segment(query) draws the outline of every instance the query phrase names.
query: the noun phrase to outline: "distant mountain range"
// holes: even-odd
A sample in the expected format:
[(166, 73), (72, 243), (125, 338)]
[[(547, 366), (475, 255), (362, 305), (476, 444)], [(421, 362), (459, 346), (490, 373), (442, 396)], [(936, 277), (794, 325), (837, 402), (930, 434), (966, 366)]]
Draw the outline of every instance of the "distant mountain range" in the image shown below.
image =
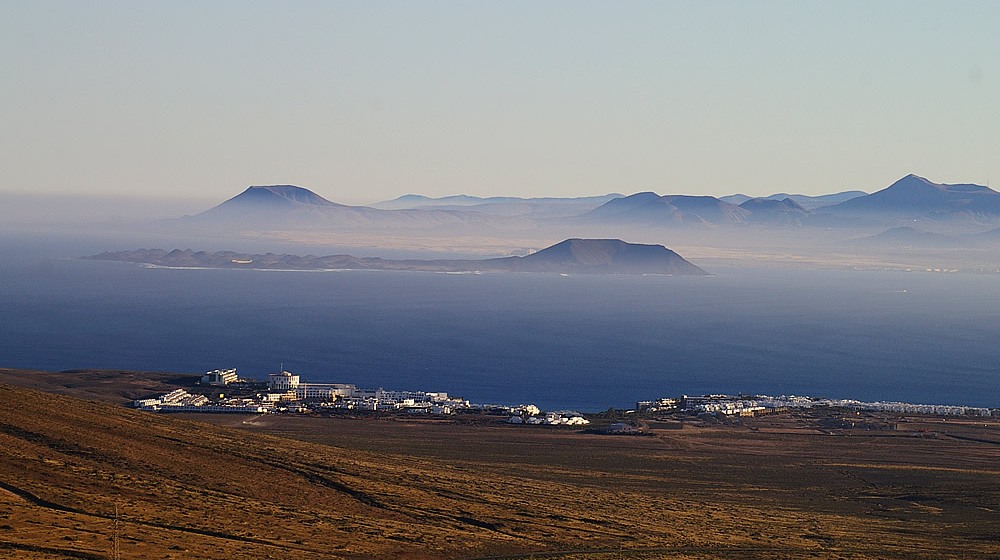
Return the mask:
[(705, 271), (686, 260), (675, 252), (660, 245), (634, 244), (615, 239), (569, 239), (527, 256), (474, 260), (391, 260), (374, 257), (355, 257), (350, 255), (308, 256), (238, 253), (229, 251), (211, 252), (185, 250), (141, 249), (133, 251), (107, 252), (83, 258), (89, 259), (131, 262), (167, 267), (202, 268), (233, 268), (307, 270), (410, 270), (441, 272), (521, 272), (634, 274), (707, 275)]
[(805, 210), (810, 211), (842, 202), (869, 194), (863, 191), (853, 190), (833, 194), (814, 196), (782, 193), (774, 194), (764, 197), (751, 197), (746, 195), (740, 194), (731, 195), (720, 197), (720, 200), (734, 204), (741, 205), (746, 202), (752, 200), (759, 200), (782, 201), (786, 199), (790, 199)]
[(585, 219), (608, 223), (632, 223), (663, 226), (682, 224), (727, 225), (760, 223), (794, 225), (814, 225), (821, 226), (869, 224), (895, 225), (901, 221), (923, 219), (941, 222), (964, 222), (993, 223), (1000, 219), (1000, 193), (984, 186), (965, 184), (937, 184), (916, 175), (907, 175), (886, 188), (871, 194), (852, 191), (819, 197), (805, 197), (801, 195), (774, 195), (762, 198), (750, 198), (740, 195), (718, 198), (707, 196), (663, 195), (646, 192), (612, 200), (584, 215)]
[(984, 186), (968, 184), (940, 184), (909, 174), (889, 186), (870, 195), (856, 190), (820, 196), (778, 194), (754, 198), (739, 194), (723, 197), (682, 195), (642, 192), (626, 196), (615, 194), (574, 198), (475, 197), (463, 195), (435, 198), (412, 194), (370, 206), (351, 206), (332, 202), (307, 189), (291, 185), (251, 186), (238, 195), (202, 213), (174, 221), (194, 231), (221, 231), (232, 232), (278, 230), (369, 231), (435, 231), (439, 233), (468, 233), (530, 231), (545, 227), (561, 228), (566, 233), (605, 232), (623, 226), (664, 228), (739, 227), (789, 228), (806, 226), (828, 228), (889, 228), (913, 225), (914, 221), (930, 222), (943, 227), (959, 226), (979, 228), (1000, 226), (1000, 193)]
[(516, 227), (526, 225), (515, 218), (493, 216), (479, 212), (425, 209), (385, 210), (363, 206), (351, 206), (332, 202), (304, 188), (290, 185), (251, 186), (240, 194), (202, 213), (180, 219), (186, 225), (233, 229), (261, 229), (274, 228), (297, 229), (356, 228), (385, 228), (400, 229), (454, 227), (467, 225)]
[(413, 194), (404, 195), (390, 201), (379, 202), (371, 205), (371, 207), (383, 209), (409, 209), (448, 206), (474, 206), (488, 204), (530, 203), (587, 203), (602, 204), (612, 199), (625, 196), (617, 193), (613, 193), (600, 196), (563, 198), (557, 197), (533, 197), (529, 198), (517, 197), (483, 197), (464, 195), (456, 195), (436, 198)]
[(730, 224), (742, 222), (749, 213), (736, 205), (724, 202), (712, 196), (659, 195), (652, 192), (643, 192), (626, 197), (612, 200), (586, 214), (584, 218), (597, 221), (626, 222), (653, 224), (712, 224), (725, 223)]
[(414, 194), (406, 195), (390, 201), (375, 203), (370, 207), (388, 210), (410, 210), (414, 209), (437, 210), (455, 210), (480, 212), (486, 214), (508, 216), (526, 216), (536, 218), (548, 218), (565, 217), (578, 215), (623, 195), (614, 193), (606, 195), (587, 197), (561, 198), (546, 197), (538, 198), (503, 197), (481, 197), (461, 195), (433, 198)]

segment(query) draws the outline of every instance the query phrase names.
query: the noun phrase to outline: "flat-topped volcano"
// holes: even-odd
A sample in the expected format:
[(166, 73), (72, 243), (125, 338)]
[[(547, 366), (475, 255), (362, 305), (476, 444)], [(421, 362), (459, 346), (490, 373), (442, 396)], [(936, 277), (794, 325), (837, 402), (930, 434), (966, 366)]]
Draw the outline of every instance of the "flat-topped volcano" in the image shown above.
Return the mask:
[(186, 250), (142, 249), (131, 251), (109, 252), (83, 258), (131, 262), (166, 267), (191, 268), (235, 268), (301, 270), (410, 270), (440, 272), (534, 272), (569, 273), (707, 275), (705, 271), (686, 260), (675, 252), (661, 245), (634, 244), (615, 239), (569, 239), (530, 255), (479, 260), (392, 260), (373, 257), (355, 257), (350, 255), (308, 256), (240, 253), (230, 251), (212, 252)]
[(330, 201), (308, 189), (292, 185), (268, 185), (264, 186), (250, 186), (239, 194), (208, 210), (197, 215), (195, 219), (225, 220), (252, 219), (262, 219), (279, 220), (291, 217), (300, 219), (304, 216), (319, 214), (349, 207)]
[(249, 205), (260, 206), (287, 207), (298, 205), (331, 206), (344, 206), (332, 202), (306, 188), (290, 185), (268, 185), (266, 186), (250, 186), (240, 194), (226, 201), (223, 205), (234, 206), (232, 205), (245, 206)]
[(528, 256), (503, 259), (512, 263), (512, 270), (538, 272), (573, 272), (596, 273), (706, 275), (705, 271), (687, 261), (675, 252), (661, 245), (639, 244), (628, 243), (618, 239), (581, 239), (575, 238), (566, 240)]

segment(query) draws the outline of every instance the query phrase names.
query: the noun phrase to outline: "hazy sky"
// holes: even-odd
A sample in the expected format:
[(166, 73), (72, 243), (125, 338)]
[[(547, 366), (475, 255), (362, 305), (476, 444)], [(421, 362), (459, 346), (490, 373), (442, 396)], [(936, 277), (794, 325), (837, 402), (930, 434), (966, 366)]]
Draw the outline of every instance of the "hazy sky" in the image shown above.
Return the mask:
[(782, 191), (816, 194), (856, 188), (875, 190), (912, 171), (939, 182), (1000, 182), (1000, 2), (836, 1), (585, 2), (581, 1), (411, 2), (81, 1), (0, 0), (0, 119), (0, 192), (190, 196), (223, 200), (254, 184), (297, 183), (338, 202), (365, 203), (409, 193), (539, 196), (568, 196), (652, 190), (662, 193), (763, 195)]

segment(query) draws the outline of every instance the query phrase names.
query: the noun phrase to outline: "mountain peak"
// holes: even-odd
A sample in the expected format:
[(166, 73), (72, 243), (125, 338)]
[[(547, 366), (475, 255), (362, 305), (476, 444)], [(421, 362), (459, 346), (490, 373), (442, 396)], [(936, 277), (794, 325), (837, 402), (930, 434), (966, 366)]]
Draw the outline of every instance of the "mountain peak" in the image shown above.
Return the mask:
[(908, 174), (893, 183), (883, 190), (894, 189), (902, 189), (928, 187), (937, 188), (941, 186), (923, 177), (913, 174)]
[(249, 187), (241, 193), (198, 215), (200, 217), (215, 219), (245, 219), (249, 215), (259, 217), (265, 215), (272, 216), (276, 213), (283, 214), (290, 212), (298, 212), (305, 210), (335, 208), (344, 206), (330, 201), (305, 188), (292, 185), (264, 185)]
[(909, 217), (914, 218), (933, 215), (940, 217), (949, 216), (953, 218), (960, 218), (970, 216), (982, 216), (992, 219), (1000, 214), (1000, 193), (984, 186), (972, 184), (939, 184), (914, 174), (908, 174), (887, 187), (872, 194), (855, 198), (828, 208), (833, 213), (837, 213), (889, 217)]
[(985, 186), (974, 184), (946, 184), (933, 182), (923, 177), (914, 174), (910, 174), (898, 180), (881, 192), (908, 190), (923, 190), (928, 192), (935, 191), (943, 193), (975, 193), (996, 192)]
[(250, 186), (242, 193), (226, 202), (277, 203), (290, 203), (326, 206), (335, 204), (308, 189), (292, 185), (266, 185), (262, 186)]

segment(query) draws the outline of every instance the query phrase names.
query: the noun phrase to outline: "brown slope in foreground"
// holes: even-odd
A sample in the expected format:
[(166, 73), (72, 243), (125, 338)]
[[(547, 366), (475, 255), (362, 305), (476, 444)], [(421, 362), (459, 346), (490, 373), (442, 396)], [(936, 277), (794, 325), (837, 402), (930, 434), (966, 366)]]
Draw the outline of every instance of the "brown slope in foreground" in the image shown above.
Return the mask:
[(752, 432), (744, 428), (660, 430), (655, 437), (614, 437), (518, 427), (283, 416), (202, 416), (218, 426), (0, 384), (0, 558), (108, 558), (118, 508), (121, 558), (469, 558), (537, 551), (611, 549), (613, 554), (574, 555), (569, 558), (988, 558), (998, 545), (1000, 496), (997, 444), (947, 438), (831, 436), (780, 421)]
[(118, 370), (76, 369), (58, 372), (50, 371), (0, 368), (0, 382), (44, 391), (115, 404), (128, 405), (134, 400), (168, 392), (177, 388), (190, 388), (200, 381), (201, 375), (178, 373)]

